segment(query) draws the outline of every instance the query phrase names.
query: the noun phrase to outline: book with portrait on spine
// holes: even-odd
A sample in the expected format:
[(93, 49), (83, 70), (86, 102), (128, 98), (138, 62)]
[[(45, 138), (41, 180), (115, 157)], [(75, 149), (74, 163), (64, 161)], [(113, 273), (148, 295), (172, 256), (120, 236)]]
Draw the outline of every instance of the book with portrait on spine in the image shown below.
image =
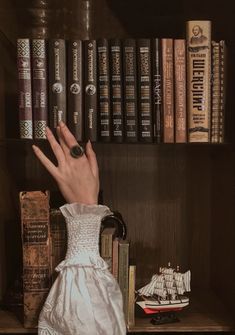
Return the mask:
[(47, 48), (47, 44), (45, 39), (32, 39), (32, 80), (33, 102), (33, 111), (34, 133), (34, 139), (46, 139), (46, 127), (48, 124), (48, 77)]
[(210, 142), (211, 100), (211, 21), (205, 20), (192, 20), (187, 22), (186, 28), (187, 50), (187, 99), (188, 121), (188, 138), (189, 142)]
[(17, 62), (18, 84), (18, 101), (19, 115), (20, 137), (22, 139), (33, 139), (33, 131), (32, 98), (31, 75), (31, 55), (30, 40), (27, 38), (18, 38), (17, 41)]

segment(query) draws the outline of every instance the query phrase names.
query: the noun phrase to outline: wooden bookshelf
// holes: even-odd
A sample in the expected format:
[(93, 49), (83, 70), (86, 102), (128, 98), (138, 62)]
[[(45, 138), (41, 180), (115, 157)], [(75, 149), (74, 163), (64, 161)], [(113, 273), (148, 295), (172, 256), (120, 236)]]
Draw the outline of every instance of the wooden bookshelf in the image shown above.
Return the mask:
[(37, 333), (37, 329), (25, 329), (22, 325), (22, 324), (16, 316), (11, 312), (3, 310), (0, 310), (0, 334), (35, 334)]

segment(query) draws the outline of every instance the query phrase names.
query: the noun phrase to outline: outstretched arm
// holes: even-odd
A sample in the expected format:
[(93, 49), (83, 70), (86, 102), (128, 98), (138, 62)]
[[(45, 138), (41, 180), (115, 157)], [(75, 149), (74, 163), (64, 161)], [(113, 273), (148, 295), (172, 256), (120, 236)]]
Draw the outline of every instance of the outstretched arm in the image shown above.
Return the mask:
[(78, 158), (71, 157), (70, 150), (73, 146), (78, 144), (75, 138), (64, 123), (60, 121), (57, 131), (59, 142), (58, 142), (49, 128), (47, 127), (46, 132), (47, 138), (58, 163), (56, 167), (36, 145), (32, 146), (34, 153), (56, 181), (61, 192), (68, 204), (69, 203), (78, 203), (90, 205), (97, 204), (98, 200), (99, 184), (99, 174), (97, 161), (95, 151), (94, 153), (90, 140), (86, 145), (85, 154)]

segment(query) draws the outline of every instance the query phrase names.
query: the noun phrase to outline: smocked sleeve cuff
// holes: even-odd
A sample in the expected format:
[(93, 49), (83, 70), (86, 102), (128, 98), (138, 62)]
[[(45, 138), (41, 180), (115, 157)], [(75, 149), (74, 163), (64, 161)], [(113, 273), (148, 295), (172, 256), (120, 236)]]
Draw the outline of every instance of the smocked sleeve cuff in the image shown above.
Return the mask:
[(60, 209), (62, 213), (65, 218), (74, 218), (83, 215), (94, 215), (100, 217), (101, 219), (107, 215), (113, 214), (112, 213), (108, 207), (103, 205), (88, 205), (77, 203), (73, 203), (71, 204), (66, 204), (60, 207)]

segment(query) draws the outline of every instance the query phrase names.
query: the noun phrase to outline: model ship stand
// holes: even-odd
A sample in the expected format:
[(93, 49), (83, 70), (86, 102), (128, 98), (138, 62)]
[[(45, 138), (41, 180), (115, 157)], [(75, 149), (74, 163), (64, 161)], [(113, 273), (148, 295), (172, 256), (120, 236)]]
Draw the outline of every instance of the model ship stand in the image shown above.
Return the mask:
[(159, 274), (154, 274), (148, 284), (141, 288), (137, 292), (137, 299), (136, 303), (142, 308), (145, 314), (152, 315), (151, 323), (156, 324), (154, 325), (161, 324), (170, 323), (179, 321), (177, 313), (185, 307), (189, 305), (189, 298), (185, 296), (185, 292), (189, 292), (191, 291), (190, 287), (191, 273), (192, 272), (188, 271), (182, 274), (179, 270), (179, 266), (177, 266), (177, 269), (172, 268), (170, 263), (168, 263), (168, 267), (161, 267), (159, 270)]

